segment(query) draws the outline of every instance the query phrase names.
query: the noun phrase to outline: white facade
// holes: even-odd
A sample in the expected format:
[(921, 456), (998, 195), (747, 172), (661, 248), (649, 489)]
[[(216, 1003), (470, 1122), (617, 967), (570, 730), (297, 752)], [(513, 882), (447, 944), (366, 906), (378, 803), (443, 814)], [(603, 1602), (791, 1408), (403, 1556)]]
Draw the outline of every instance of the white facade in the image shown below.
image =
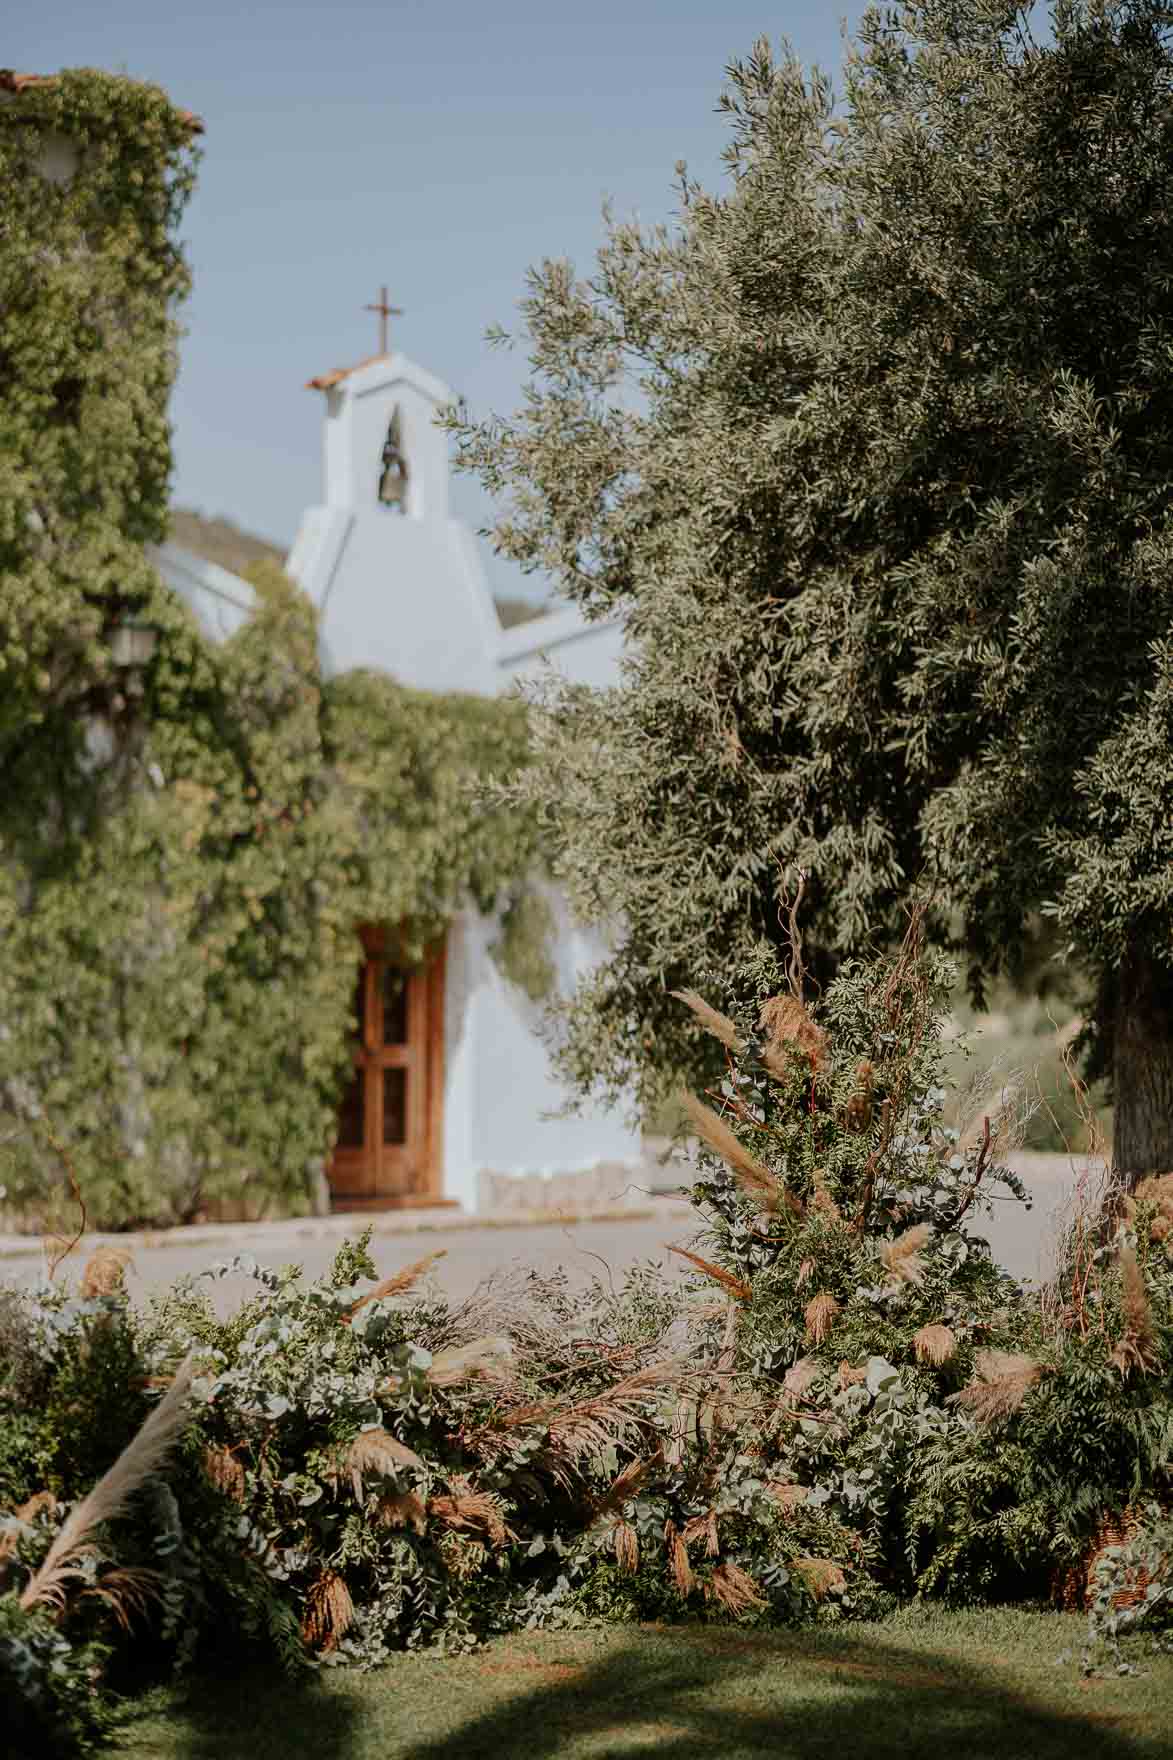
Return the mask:
[[(453, 395), (439, 382), (396, 353), (310, 382), (325, 397), (323, 502), (306, 510), (286, 568), (319, 608), (321, 661), (327, 677), (357, 667), (380, 669), (404, 685), (426, 690), (497, 694), (551, 662), (566, 677), (595, 687), (617, 682), (623, 635), (618, 620), (589, 624), (570, 606), (508, 631), (501, 630), (473, 535), (448, 513), (448, 446), (434, 415)], [(443, 1196), (475, 1210), (491, 1176), (577, 1174), (607, 1164), (633, 1169), (642, 1162), (640, 1140), (614, 1115), (598, 1110), (563, 1119), (544, 1118), (565, 1100), (535, 1030), (539, 1012), (497, 969), (488, 953), (499, 926), (472, 909), (461, 912), (450, 929), (445, 974)], [(247, 614), (251, 589), (232, 575), (167, 544), (155, 554), (162, 572), (214, 639), (230, 635)], [(599, 940), (572, 924), (562, 898), (550, 895), (561, 932), (555, 956), (560, 986), (565, 991), (602, 955)], [(396, 507), (379, 501), (389, 434), (393, 436)]]

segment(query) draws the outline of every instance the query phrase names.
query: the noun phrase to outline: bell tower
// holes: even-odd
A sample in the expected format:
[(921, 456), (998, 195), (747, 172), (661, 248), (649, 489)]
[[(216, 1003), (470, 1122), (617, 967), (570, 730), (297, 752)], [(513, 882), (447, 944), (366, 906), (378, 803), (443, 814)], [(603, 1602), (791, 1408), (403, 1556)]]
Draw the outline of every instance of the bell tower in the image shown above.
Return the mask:
[(387, 321), (399, 311), (389, 305), (385, 287), (373, 309), (379, 316), (380, 352), (348, 368), (337, 368), (309, 380), (307, 387), (323, 394), (324, 498), (306, 511), (287, 568), (319, 608), (322, 660), (328, 672), (375, 667), (416, 688), (496, 694), (500, 629), (472, 533), (449, 514), (448, 439), (435, 417), (454, 398), (447, 386), (398, 352), (387, 352)]
[(372, 357), (350, 369), (335, 369), (308, 382), (308, 387), (325, 393), (324, 451), (325, 505), (359, 510), (371, 507), (412, 520), (448, 517), (448, 462), (446, 438), (435, 424), (436, 412), (452, 398), (446, 387), (400, 354)]

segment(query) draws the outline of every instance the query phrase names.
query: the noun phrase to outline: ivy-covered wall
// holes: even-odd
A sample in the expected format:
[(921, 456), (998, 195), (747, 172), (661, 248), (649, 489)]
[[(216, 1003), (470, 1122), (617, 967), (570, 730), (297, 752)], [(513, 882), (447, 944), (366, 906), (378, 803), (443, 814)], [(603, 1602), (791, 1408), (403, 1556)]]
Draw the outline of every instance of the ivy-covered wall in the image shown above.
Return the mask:
[[(70, 1192), (59, 1144), (78, 1173), (92, 1226), (182, 1220), (215, 1201), (261, 1198), (294, 1212), (311, 1204), (332, 1139), (347, 1060), (360, 920), (401, 927), (406, 957), (417, 958), (470, 896), (483, 908), (519, 901), (539, 855), (536, 823), (527, 811), (485, 811), (476, 798), (477, 779), (512, 773), (527, 760), (525, 709), (519, 701), (427, 696), (366, 673), (321, 683), (313, 608), (271, 563), (250, 570), (259, 610), (230, 642), (212, 647), (148, 565), (142, 543), (164, 536), (170, 457), (166, 404), (175, 367), (175, 306), (189, 279), (173, 234), (195, 170), (190, 127), (161, 92), (104, 74), (75, 71), (0, 105), (0, 395), (0, 946), (0, 1207), (46, 1225), (62, 1214)], [(157, 632), (139, 700), (129, 699), (112, 666), (110, 627), (129, 613)], [(63, 138), (79, 147), (74, 175), (59, 185), (42, 176), (45, 144)]]

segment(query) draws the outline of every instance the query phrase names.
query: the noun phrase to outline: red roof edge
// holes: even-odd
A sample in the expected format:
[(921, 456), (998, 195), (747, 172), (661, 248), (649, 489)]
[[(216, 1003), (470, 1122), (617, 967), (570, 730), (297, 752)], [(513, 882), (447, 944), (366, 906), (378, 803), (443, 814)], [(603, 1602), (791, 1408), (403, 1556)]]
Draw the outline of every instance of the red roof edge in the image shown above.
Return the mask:
[[(33, 86), (54, 83), (59, 75), (44, 75), (18, 72), (12, 69), (0, 68), (0, 90), (19, 93)], [(191, 134), (203, 134), (204, 124), (201, 118), (187, 110), (176, 107), (178, 116)]]

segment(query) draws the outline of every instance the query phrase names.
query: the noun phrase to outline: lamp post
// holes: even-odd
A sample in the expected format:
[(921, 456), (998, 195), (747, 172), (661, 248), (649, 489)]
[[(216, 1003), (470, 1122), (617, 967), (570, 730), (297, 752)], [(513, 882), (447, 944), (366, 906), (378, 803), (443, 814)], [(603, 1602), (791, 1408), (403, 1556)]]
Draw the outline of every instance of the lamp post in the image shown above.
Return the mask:
[(111, 659), (121, 678), (121, 695), (125, 701), (142, 699), (143, 691), (143, 672), (154, 656), (158, 641), (158, 632), (155, 625), (129, 617), (121, 619), (111, 627), (108, 636), (108, 646)]
[(136, 714), (144, 694), (144, 672), (157, 651), (159, 632), (154, 625), (130, 615), (119, 615), (105, 627), (105, 642), (114, 672), (114, 678), (90, 692), (85, 723), (86, 764), (89, 769), (104, 769), (120, 757), (125, 761), (137, 747)]

